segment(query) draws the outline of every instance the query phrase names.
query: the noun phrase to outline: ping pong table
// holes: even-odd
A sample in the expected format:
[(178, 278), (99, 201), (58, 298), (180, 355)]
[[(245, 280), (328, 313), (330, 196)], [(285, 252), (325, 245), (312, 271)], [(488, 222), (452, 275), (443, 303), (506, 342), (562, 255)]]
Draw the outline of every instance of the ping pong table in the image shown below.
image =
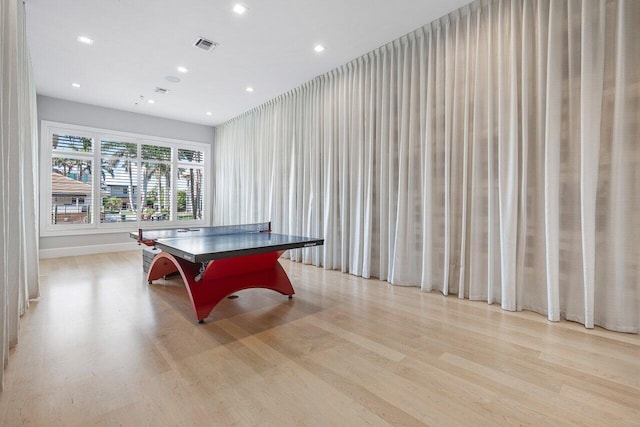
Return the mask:
[(139, 230), (130, 236), (140, 243), (159, 249), (149, 267), (147, 279), (149, 284), (172, 273), (179, 273), (185, 284), (197, 319), (201, 324), (221, 300), (243, 289), (256, 288), (271, 289), (291, 298), (295, 292), (286, 273), (278, 261), (283, 252), (289, 249), (312, 247), (323, 244), (325, 240), (305, 237), (271, 233), (271, 222), (226, 226)]

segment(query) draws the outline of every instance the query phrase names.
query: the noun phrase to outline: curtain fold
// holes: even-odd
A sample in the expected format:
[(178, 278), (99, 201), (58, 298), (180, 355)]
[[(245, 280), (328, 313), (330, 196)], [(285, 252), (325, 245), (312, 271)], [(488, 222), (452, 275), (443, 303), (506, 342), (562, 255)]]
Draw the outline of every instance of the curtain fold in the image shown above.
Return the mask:
[(563, 317), (586, 325), (638, 333), (640, 326), (640, 203), (640, 7), (640, 2), (619, 0), (585, 2), (578, 0), (479, 0), (217, 127), (214, 151), (215, 176), (214, 220), (222, 224), (271, 219), (275, 231), (325, 237), (324, 247), (291, 251), (292, 259), (362, 276), (497, 304), (507, 310), (534, 310), (555, 321)]
[(19, 318), (28, 307), (30, 298), (39, 297), (38, 273), (37, 188), (38, 167), (37, 162), (38, 144), (37, 140), (36, 97), (26, 37), (25, 7), (21, 0), (0, 0), (0, 70), (1, 74), (0, 95), (0, 133), (1, 139), (0, 162), (0, 227), (2, 234), (0, 246), (0, 348), (3, 364), (0, 368), (0, 388), (4, 383), (4, 367), (8, 364), (9, 349), (18, 343)]

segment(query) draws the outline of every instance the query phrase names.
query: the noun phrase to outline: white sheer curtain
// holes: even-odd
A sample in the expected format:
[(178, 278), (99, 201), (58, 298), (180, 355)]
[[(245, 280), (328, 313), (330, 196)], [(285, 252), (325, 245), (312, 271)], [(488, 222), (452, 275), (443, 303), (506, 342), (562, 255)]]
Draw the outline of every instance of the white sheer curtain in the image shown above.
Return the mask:
[(563, 316), (587, 325), (637, 333), (640, 325), (640, 40), (640, 1), (484, 0), (473, 3), (216, 128), (214, 209), (216, 223), (232, 223), (270, 219), (278, 231), (325, 237), (323, 248), (292, 253), (291, 258), (366, 277), (375, 276), (399, 285), (410, 285), (501, 305), (506, 310), (535, 310), (556, 321)]
[(0, 162), (0, 229), (2, 233), (0, 244), (0, 354), (3, 362), (0, 366), (0, 386), (3, 386), (4, 368), (8, 361), (9, 349), (17, 344), (19, 316), (23, 314), (29, 303), (29, 299), (38, 297), (38, 260), (36, 208), (37, 196), (37, 133), (35, 100), (36, 98), (26, 38), (25, 9), (22, 0), (0, 0), (0, 133), (1, 139)]

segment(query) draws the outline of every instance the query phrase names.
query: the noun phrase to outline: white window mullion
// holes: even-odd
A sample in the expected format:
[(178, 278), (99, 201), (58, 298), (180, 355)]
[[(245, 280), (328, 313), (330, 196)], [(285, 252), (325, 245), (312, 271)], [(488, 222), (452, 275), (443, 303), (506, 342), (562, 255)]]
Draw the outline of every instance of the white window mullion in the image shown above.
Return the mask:
[(136, 224), (138, 229), (142, 228), (142, 215), (146, 207), (146, 203), (143, 203), (142, 184), (142, 147), (143, 139), (137, 139), (137, 160), (136, 164), (137, 168), (137, 181), (136, 185), (138, 209), (137, 220)]
[(177, 165), (178, 161), (178, 149), (174, 144), (172, 147), (172, 155), (171, 174), (172, 178), (171, 187), (171, 199), (170, 203), (171, 209), (171, 222), (177, 224), (178, 222), (177, 196), (178, 178), (178, 169)]
[(100, 226), (100, 215), (102, 208), (101, 189), (101, 185), (100, 185), (102, 168), (101, 159), (101, 145), (102, 143), (100, 134), (94, 136), (93, 171), (92, 175), (93, 183), (93, 191), (94, 191), (92, 204), (93, 208), (92, 214), (94, 227), (97, 228)]
[(213, 151), (209, 145), (205, 149), (205, 167), (203, 175), (202, 194), (203, 199), (202, 202), (203, 212), (202, 219), (207, 226), (212, 226), (213, 216), (213, 196), (212, 192), (213, 188), (213, 162), (212, 155)]

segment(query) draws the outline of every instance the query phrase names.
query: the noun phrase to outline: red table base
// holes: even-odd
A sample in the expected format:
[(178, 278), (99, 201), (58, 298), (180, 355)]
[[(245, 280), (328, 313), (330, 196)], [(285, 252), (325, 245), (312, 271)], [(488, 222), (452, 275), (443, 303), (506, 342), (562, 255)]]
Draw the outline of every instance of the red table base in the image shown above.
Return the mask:
[(149, 269), (148, 276), (149, 285), (153, 281), (175, 272), (179, 272), (186, 286), (197, 319), (202, 322), (222, 299), (240, 290), (252, 288), (261, 288), (270, 289), (291, 297), (295, 292), (287, 275), (278, 260), (283, 251), (275, 251), (266, 253), (216, 260), (209, 263), (199, 280), (195, 280), (200, 273), (201, 264), (195, 264), (165, 252), (158, 253), (153, 260)]

